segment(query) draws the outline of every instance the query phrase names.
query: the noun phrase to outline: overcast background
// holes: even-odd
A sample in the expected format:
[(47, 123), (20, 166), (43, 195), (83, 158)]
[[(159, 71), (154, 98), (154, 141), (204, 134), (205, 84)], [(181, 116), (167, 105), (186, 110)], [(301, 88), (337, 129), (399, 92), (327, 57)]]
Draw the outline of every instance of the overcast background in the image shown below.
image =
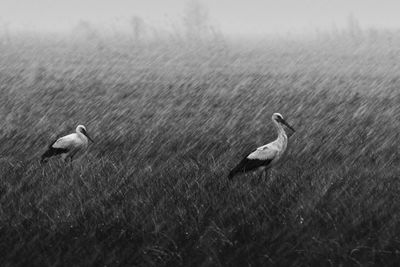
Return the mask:
[[(400, 28), (400, 1), (389, 0), (269, 0), (198, 0), (207, 10), (209, 19), (223, 34), (260, 34), (294, 32), (298, 33), (344, 27), (348, 21), (349, 15), (355, 17), (363, 28)], [(143, 19), (146, 23), (155, 27), (161, 27), (167, 25), (179, 25), (182, 20), (182, 15), (189, 0), (67, 0), (0, 0), (0, 23), (11, 29), (26, 29), (38, 31), (58, 31), (70, 29), (83, 20), (102, 27), (112, 27), (124, 30), (132, 16), (137, 16)]]

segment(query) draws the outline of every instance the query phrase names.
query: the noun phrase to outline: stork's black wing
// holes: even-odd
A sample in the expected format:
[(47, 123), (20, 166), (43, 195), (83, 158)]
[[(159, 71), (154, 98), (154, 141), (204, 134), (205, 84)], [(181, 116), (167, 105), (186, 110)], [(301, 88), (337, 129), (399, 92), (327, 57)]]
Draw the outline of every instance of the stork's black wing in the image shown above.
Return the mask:
[(56, 139), (49, 145), (47, 150), (45, 151), (41, 157), (41, 163), (43, 163), (47, 157), (48, 158), (57, 155), (65, 153), (66, 153), (70, 150), (67, 148), (54, 148), (53, 145), (58, 139)]
[(263, 166), (267, 166), (271, 163), (272, 159), (261, 160), (259, 159), (250, 159), (246, 157), (244, 159), (240, 161), (240, 162), (236, 167), (231, 170), (228, 176), (229, 179), (232, 179), (236, 174), (251, 171)]

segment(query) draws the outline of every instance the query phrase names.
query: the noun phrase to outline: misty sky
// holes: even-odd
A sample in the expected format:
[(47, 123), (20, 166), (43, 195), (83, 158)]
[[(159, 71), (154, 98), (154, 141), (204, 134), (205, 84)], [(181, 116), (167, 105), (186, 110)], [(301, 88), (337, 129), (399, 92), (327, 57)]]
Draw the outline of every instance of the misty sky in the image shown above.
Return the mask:
[[(345, 25), (350, 14), (354, 15), (363, 27), (390, 28), (400, 28), (400, 1), (396, 0), (198, 0), (207, 8), (211, 22), (225, 33), (237, 33), (244, 34), (286, 32), (302, 32), (313, 31), (317, 28), (322, 29), (330, 29), (335, 26), (339, 28)], [(0, 0), (0, 23), (7, 23), (9, 28), (25, 28), (37, 30), (61, 30), (70, 28), (77, 24), (79, 20), (84, 20), (101, 25), (112, 25), (123, 28), (133, 15), (140, 16), (148, 23), (152, 25), (162, 25), (168, 23), (177, 24), (182, 20), (185, 4), (188, 0)]]

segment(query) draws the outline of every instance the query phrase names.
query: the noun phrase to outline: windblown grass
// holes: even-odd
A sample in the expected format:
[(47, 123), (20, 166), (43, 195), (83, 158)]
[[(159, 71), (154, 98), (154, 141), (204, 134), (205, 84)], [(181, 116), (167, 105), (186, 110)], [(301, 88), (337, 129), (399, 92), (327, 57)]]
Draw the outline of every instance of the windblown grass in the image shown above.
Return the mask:
[[(205, 47), (186, 47), (175, 44), (159, 44), (137, 47), (127, 44), (104, 43), (101, 47), (85, 43), (60, 42), (45, 40), (17, 40), (1, 46), (0, 61), (0, 259), (4, 266), (19, 265), (53, 266), (94, 265), (245, 266), (278, 265), (283, 266), (320, 265), (393, 265), (400, 260), (400, 149), (400, 52), (396, 46), (361, 45), (331, 45), (292, 43), (273, 43), (256, 46), (228, 44)], [(273, 112), (280, 112), (298, 131), (291, 137), (287, 156), (265, 182), (256, 175), (239, 176), (232, 183), (226, 180), (227, 173), (248, 151), (273, 139), (275, 134), (270, 121)], [(68, 167), (56, 158), (43, 167), (39, 163), (39, 157), (51, 139), (74, 130), (77, 124), (84, 124), (97, 143), (90, 146), (87, 154)]]

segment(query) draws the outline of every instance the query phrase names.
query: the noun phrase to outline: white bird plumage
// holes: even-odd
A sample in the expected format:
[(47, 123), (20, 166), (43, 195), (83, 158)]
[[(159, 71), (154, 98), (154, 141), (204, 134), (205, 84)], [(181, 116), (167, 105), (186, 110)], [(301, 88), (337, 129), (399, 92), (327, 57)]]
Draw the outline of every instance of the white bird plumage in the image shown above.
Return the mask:
[(272, 116), (272, 120), (276, 128), (278, 135), (277, 139), (270, 143), (263, 146), (259, 147), (254, 151), (249, 154), (229, 173), (228, 178), (231, 179), (237, 174), (255, 170), (264, 170), (268, 169), (277, 163), (282, 156), (285, 151), (287, 147), (288, 138), (284, 129), (282, 125), (285, 125), (293, 131), (295, 131), (283, 118), (283, 116), (279, 113), (274, 113)]
[(87, 133), (85, 126), (79, 124), (76, 128), (76, 132), (62, 137), (50, 144), (48, 148), (44, 153), (41, 158), (41, 162), (44, 163), (46, 159), (56, 155), (61, 155), (66, 162), (68, 158), (72, 161), (74, 156), (85, 151), (88, 145), (88, 140), (93, 141)]

